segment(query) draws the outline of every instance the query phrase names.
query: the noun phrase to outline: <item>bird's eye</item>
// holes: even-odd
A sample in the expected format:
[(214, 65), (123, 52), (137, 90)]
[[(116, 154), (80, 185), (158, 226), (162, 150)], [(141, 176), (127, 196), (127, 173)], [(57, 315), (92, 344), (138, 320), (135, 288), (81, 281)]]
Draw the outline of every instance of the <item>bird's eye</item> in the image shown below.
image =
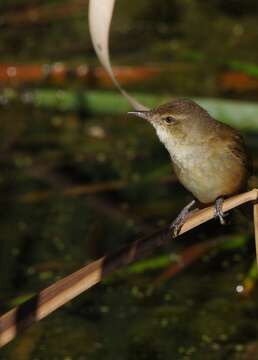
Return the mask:
[(167, 124), (170, 124), (176, 121), (174, 117), (170, 116), (166, 116), (164, 119)]

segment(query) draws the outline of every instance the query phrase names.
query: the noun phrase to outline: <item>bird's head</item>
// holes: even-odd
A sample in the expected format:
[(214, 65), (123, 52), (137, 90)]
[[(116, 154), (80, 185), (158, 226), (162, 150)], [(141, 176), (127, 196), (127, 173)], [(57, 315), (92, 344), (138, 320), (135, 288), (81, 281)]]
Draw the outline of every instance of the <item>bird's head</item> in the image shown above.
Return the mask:
[(151, 110), (145, 111), (140, 111), (128, 112), (132, 114), (144, 119), (151, 123), (155, 129), (159, 138), (166, 146), (171, 142), (172, 143), (184, 141), (191, 131), (195, 132), (199, 124), (209, 116), (206, 110), (205, 110), (192, 100), (183, 99), (171, 101)]

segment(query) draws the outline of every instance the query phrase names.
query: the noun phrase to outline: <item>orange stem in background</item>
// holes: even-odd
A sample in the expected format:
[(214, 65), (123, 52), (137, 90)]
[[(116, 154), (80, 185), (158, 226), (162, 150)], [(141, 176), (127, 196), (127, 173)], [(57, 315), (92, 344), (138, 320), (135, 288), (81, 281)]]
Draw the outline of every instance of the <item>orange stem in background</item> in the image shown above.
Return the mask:
[(154, 286), (158, 286), (165, 281), (173, 277), (184, 269), (186, 268), (196, 261), (206, 253), (212, 248), (213, 248), (221, 242), (221, 238), (220, 240), (212, 240), (199, 243), (190, 246), (186, 249), (179, 256), (179, 260), (169, 266), (163, 273), (154, 280)]

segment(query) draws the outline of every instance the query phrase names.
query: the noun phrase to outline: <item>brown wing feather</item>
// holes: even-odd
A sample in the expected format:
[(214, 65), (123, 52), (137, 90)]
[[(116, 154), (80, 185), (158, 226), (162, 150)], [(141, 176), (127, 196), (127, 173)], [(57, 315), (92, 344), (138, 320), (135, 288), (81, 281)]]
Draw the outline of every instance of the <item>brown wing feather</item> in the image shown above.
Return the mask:
[(234, 141), (229, 144), (229, 147), (233, 155), (242, 162), (243, 165), (246, 169), (249, 177), (252, 173), (253, 169), (252, 168), (252, 162), (250, 154), (249, 154), (242, 136), (239, 133), (235, 132), (233, 136), (234, 137)]
[(242, 136), (237, 130), (225, 124), (213, 119), (216, 123), (215, 130), (216, 136), (219, 135), (218, 137), (220, 140), (224, 139), (224, 143), (228, 150), (239, 162), (245, 171), (243, 173), (242, 185), (242, 189), (246, 189), (249, 176), (252, 174), (252, 161)]

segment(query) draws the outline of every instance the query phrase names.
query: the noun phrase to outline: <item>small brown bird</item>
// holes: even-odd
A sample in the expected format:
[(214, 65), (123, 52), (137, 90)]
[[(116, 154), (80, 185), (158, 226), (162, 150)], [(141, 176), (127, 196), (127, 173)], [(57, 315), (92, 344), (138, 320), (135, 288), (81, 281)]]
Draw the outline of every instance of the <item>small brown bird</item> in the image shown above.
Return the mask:
[[(224, 219), (225, 215), (222, 210), (223, 199), (227, 197), (240, 192), (246, 188), (250, 171), (249, 160), (245, 144), (242, 137), (238, 131), (231, 127), (218, 121), (210, 116), (207, 111), (193, 101), (186, 99), (182, 99), (169, 102), (149, 111), (137, 111), (128, 113), (145, 119), (153, 125), (160, 140), (164, 144), (170, 155), (176, 175), (185, 188), (189, 190), (200, 203), (205, 204), (210, 204), (215, 202), (215, 217), (219, 217), (221, 224), (225, 223)], [(172, 224), (172, 229), (173, 235), (177, 235), (195, 201), (191, 201), (180, 213)]]

